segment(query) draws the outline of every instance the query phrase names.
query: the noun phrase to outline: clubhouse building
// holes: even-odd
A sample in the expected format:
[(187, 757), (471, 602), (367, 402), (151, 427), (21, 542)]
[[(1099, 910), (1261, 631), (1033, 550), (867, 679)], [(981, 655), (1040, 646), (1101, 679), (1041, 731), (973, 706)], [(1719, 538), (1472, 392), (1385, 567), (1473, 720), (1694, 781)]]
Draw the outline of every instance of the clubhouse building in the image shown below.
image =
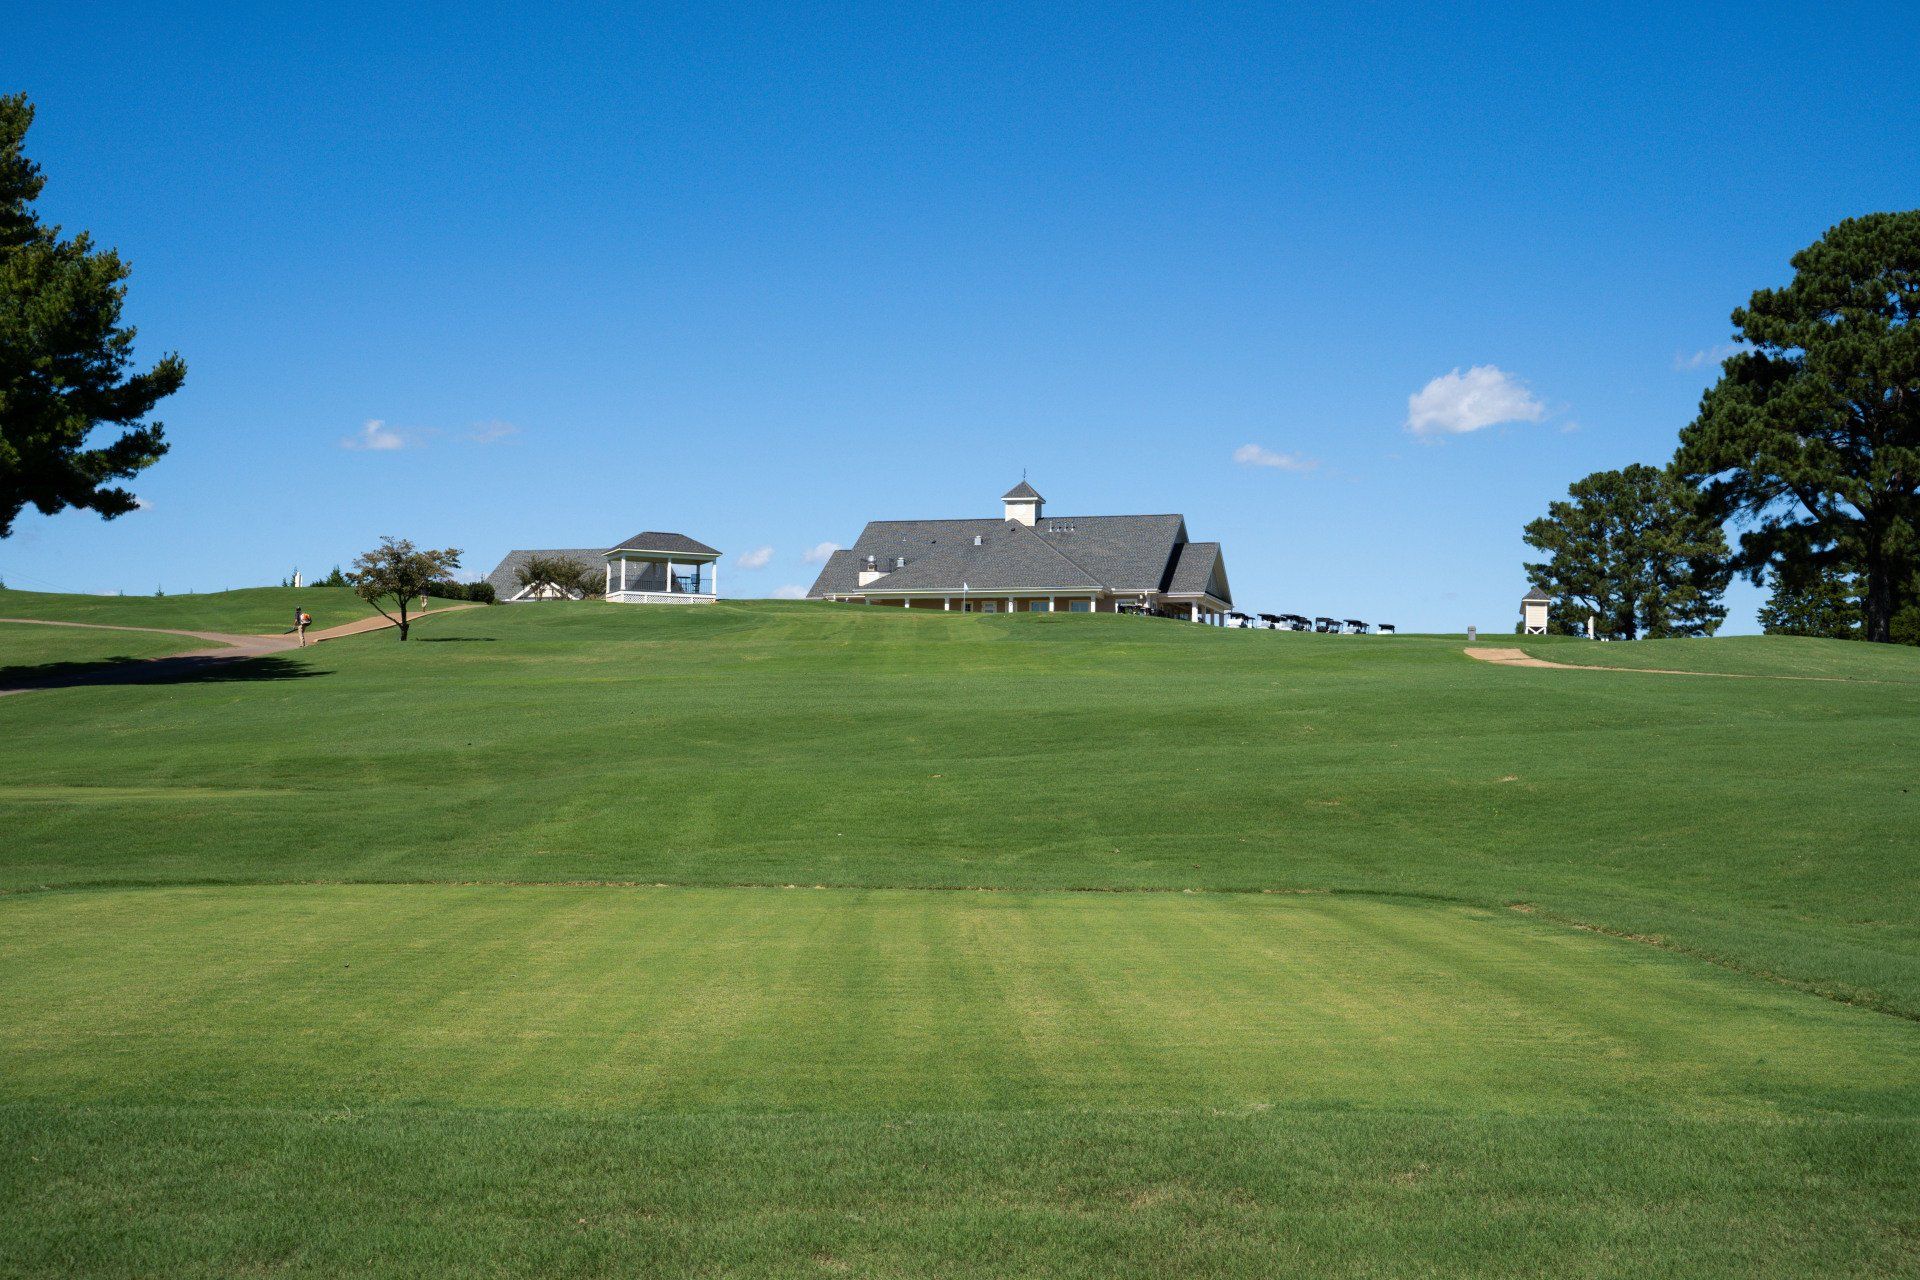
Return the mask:
[(1182, 515), (1047, 516), (1042, 496), (1024, 480), (1003, 496), (1001, 518), (870, 521), (852, 548), (832, 552), (807, 598), (925, 609), (979, 612), (1055, 611), (1143, 613), (1223, 624), (1233, 605), (1219, 542), (1191, 542)]

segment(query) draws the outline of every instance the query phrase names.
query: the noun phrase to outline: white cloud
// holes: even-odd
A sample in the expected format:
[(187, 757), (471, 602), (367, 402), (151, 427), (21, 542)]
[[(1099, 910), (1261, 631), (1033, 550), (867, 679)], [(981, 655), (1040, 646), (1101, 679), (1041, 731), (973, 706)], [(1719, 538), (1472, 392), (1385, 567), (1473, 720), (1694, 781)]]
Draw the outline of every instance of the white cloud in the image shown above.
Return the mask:
[(1538, 422), (1546, 416), (1546, 406), (1517, 378), (1491, 365), (1482, 365), (1436, 377), (1409, 398), (1406, 428), (1417, 436), (1428, 439), (1451, 434), (1464, 434), (1507, 422)]
[(1297, 453), (1285, 453), (1273, 451), (1256, 444), (1248, 443), (1236, 449), (1231, 457), (1235, 463), (1244, 466), (1270, 468), (1293, 472), (1311, 471), (1318, 467), (1318, 462)]
[(359, 432), (340, 441), (342, 448), (369, 451), (388, 451), (402, 449), (410, 443), (409, 439), (399, 431), (388, 427), (383, 420), (368, 419)]
[(837, 543), (830, 542), (822, 542), (803, 553), (802, 560), (806, 563), (823, 563), (836, 551), (840, 549)]
[(807, 589), (803, 586), (790, 584), (776, 588), (771, 598), (786, 600), (796, 600), (805, 598)]
[(1695, 351), (1690, 355), (1682, 353), (1675, 353), (1672, 367), (1677, 372), (1685, 372), (1699, 369), (1708, 365), (1718, 366), (1727, 358), (1743, 348), (1737, 343), (1726, 343)]
[(765, 567), (772, 560), (774, 552), (772, 546), (763, 546), (734, 557), (733, 563), (735, 567), (744, 570), (751, 570)]
[(468, 434), (470, 440), (481, 444), (494, 443), (517, 434), (520, 429), (513, 423), (495, 419), (474, 424)]

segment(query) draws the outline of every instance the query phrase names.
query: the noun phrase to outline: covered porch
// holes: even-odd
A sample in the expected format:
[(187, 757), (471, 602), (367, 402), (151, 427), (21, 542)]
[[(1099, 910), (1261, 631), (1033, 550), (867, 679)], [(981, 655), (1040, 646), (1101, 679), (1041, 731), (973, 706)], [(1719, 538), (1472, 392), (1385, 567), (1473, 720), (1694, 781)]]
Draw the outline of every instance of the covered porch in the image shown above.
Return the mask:
[(605, 599), (615, 603), (711, 603), (717, 600), (717, 561), (721, 553), (680, 535), (658, 535), (650, 539), (644, 536), (633, 544), (616, 547), (605, 553)]

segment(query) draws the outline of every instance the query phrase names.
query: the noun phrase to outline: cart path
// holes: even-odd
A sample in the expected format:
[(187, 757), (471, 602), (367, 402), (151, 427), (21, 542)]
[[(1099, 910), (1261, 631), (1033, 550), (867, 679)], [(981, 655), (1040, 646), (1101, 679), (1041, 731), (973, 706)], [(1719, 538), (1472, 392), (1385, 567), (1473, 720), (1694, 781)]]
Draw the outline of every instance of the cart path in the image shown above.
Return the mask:
[[(302, 648), (296, 634), (256, 635), (18, 618), (0, 618), (0, 623), (73, 627), (85, 629), (175, 635), (205, 642), (206, 646), (161, 657), (98, 665), (79, 671), (54, 671), (0, 688), (0, 696), (36, 690), (94, 684), (115, 684), (197, 679), (219, 664), (274, 655)], [(307, 634), (308, 645), (397, 626), (397, 622), (378, 614)], [(479, 607), (478, 603), (458, 603), (408, 615), (409, 625), (429, 616)]]
[(1900, 683), (1904, 682), (1838, 677), (1750, 673), (1692, 671), (1673, 669), (1622, 667), (1560, 663), (1536, 657), (1519, 648), (1471, 646), (1462, 651), (1469, 657), (1496, 665), (1547, 669), (1728, 678), (1869, 684)]

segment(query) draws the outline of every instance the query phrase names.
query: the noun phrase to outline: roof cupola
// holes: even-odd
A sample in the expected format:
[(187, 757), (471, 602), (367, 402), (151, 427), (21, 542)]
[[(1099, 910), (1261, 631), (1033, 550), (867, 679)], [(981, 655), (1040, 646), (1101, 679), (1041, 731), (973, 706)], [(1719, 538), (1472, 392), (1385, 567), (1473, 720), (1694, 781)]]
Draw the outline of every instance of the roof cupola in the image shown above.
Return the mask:
[(1004, 518), (1031, 527), (1036, 526), (1045, 500), (1024, 478), (1018, 485), (1003, 495)]

